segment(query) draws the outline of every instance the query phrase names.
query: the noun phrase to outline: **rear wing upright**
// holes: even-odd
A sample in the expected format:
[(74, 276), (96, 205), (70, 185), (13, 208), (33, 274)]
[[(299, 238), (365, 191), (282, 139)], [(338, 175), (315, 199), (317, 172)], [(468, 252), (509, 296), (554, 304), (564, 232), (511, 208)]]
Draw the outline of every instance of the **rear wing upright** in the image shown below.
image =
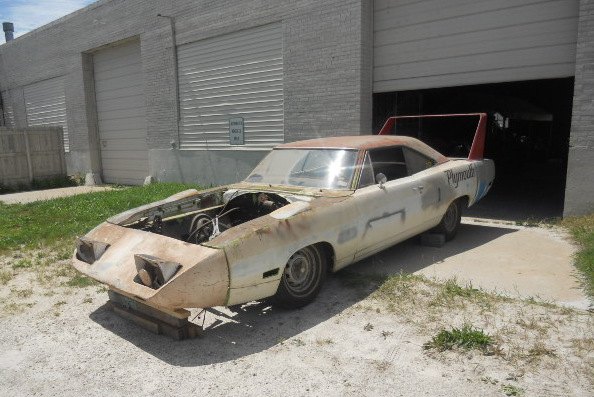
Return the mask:
[(380, 129), (379, 135), (397, 135), (397, 131), (395, 131), (396, 120), (401, 119), (437, 118), (444, 117), (479, 117), (479, 119), (468, 158), (468, 160), (479, 160), (484, 158), (484, 151), (486, 135), (487, 115), (486, 113), (469, 113), (465, 114), (452, 114), (430, 115), (402, 116), (396, 116), (388, 118), (381, 130)]

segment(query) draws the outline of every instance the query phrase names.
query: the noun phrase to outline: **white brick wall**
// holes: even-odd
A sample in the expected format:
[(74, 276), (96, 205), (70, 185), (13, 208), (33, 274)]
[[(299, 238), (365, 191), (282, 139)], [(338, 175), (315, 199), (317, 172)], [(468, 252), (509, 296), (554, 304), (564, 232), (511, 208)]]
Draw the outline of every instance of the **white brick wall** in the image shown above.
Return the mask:
[[(102, 0), (0, 47), (0, 92), (9, 91), (5, 99), (13, 108), (16, 126), (25, 124), (22, 86), (57, 76), (65, 76), (68, 126), (71, 142), (71, 152), (67, 158), (70, 173), (98, 172), (101, 167), (98, 154), (97, 131), (93, 86), (92, 51), (134, 37), (140, 37), (146, 98), (148, 149), (169, 150), (171, 141), (177, 139), (177, 122), (174, 57), (174, 47), (168, 18), (156, 17), (158, 13), (174, 17), (177, 45), (277, 21), (283, 22), (283, 47), (285, 78), (285, 136), (287, 141), (322, 136), (368, 133), (371, 129), (371, 0), (284, 1), (272, 0), (172, 1), (160, 0)], [(203, 183), (218, 183), (227, 177), (214, 175), (206, 180), (180, 172), (178, 179), (199, 181)], [(256, 160), (250, 158), (243, 170), (233, 172), (233, 178), (246, 173)]]

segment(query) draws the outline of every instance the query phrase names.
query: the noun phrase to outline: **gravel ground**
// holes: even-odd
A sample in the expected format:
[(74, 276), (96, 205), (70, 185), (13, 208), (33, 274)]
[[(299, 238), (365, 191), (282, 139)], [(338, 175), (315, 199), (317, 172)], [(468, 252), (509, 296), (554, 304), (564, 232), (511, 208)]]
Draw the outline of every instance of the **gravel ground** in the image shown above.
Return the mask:
[[(149, 332), (115, 315), (108, 307), (106, 290), (101, 286), (71, 287), (64, 284), (71, 276), (68, 260), (60, 260), (40, 268), (18, 269), (0, 285), (0, 391), (3, 396), (162, 396), (191, 394), (237, 396), (376, 396), (502, 396), (507, 395), (544, 396), (591, 396), (594, 385), (594, 313), (551, 305), (493, 297), (473, 299), (444, 295), (443, 285), (418, 280), (396, 285), (390, 298), (382, 298), (378, 284), (367, 282), (345, 286), (345, 276), (332, 275), (317, 300), (303, 309), (291, 311), (272, 308), (262, 301), (232, 309), (214, 308), (202, 316), (196, 311), (192, 312), (193, 321), (205, 325), (204, 337), (178, 342)], [(440, 330), (469, 323), (496, 337), (498, 350), (490, 356), (474, 350), (437, 351), (424, 349), (423, 345)], [(0, 258), (1, 269), (8, 269), (23, 258), (21, 254)], [(364, 264), (351, 266), (350, 271), (365, 272)]]

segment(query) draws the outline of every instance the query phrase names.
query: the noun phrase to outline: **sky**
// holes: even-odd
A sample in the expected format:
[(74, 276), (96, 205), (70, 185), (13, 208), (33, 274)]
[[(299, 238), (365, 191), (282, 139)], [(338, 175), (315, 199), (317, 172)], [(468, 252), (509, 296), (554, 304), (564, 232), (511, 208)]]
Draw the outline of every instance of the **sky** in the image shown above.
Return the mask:
[[(15, 38), (57, 19), (99, 0), (0, 0), (0, 22), (13, 22), (15, 31), (14, 36)], [(2, 34), (0, 44), (4, 42), (3, 31)]]

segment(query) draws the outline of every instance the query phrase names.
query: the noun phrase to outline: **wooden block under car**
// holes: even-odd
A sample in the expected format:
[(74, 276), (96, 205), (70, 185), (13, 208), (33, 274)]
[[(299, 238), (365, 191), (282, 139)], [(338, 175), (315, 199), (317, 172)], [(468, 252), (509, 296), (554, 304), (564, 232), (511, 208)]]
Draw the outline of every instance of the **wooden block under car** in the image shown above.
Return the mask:
[(115, 313), (154, 333), (159, 334), (166, 335), (176, 340), (193, 339), (202, 334), (202, 327), (188, 321), (190, 312), (184, 309), (171, 310), (155, 307), (113, 288), (108, 291), (109, 303)]

